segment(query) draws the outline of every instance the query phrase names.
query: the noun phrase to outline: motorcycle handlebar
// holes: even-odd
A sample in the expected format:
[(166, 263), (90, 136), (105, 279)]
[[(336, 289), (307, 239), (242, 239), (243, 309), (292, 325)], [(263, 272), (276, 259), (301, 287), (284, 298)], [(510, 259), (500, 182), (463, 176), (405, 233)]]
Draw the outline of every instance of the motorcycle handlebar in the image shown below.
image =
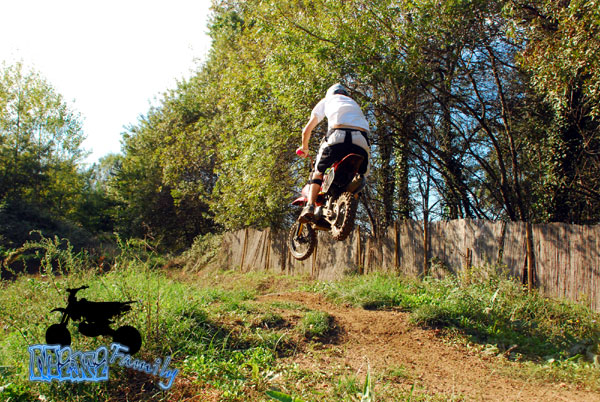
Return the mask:
[(69, 292), (77, 291), (89, 288), (89, 286), (87, 285), (83, 285), (85, 286), (82, 286), (78, 288), (67, 288), (66, 291)]
[[(303, 157), (304, 153), (302, 150), (302, 148), (301, 147), (296, 150), (296, 154), (301, 157)], [(310, 161), (311, 166), (315, 165), (314, 164), (312, 157), (309, 153), (306, 153), (306, 157), (305, 155), (304, 158), (308, 157)]]

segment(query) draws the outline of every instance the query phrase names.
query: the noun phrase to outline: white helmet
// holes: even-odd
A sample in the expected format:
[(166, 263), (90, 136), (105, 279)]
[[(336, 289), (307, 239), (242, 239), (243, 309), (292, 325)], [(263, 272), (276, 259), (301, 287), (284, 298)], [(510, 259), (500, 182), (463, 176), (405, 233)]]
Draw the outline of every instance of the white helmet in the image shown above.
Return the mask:
[(348, 96), (348, 94), (345, 88), (345, 87), (338, 83), (332, 86), (327, 90), (326, 97), (328, 97), (332, 96), (336, 94), (339, 94)]

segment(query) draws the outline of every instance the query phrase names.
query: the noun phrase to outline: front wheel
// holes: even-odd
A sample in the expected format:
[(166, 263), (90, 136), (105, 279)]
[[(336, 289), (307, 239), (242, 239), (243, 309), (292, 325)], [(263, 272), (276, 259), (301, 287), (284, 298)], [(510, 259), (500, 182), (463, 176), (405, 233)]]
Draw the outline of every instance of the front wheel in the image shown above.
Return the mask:
[(71, 335), (65, 324), (52, 324), (47, 330), (45, 336), (46, 340), (46, 344), (51, 345), (59, 344), (63, 347), (70, 346), (71, 342)]
[(317, 236), (314, 230), (310, 224), (296, 221), (291, 227), (289, 235), (289, 245), (292, 256), (298, 260), (306, 260), (313, 252), (317, 242)]
[(353, 228), (358, 205), (358, 201), (354, 194), (349, 192), (345, 192), (337, 199), (335, 209), (336, 214), (335, 216), (335, 220), (332, 225), (331, 232), (333, 239), (340, 241), (345, 240), (350, 234)]

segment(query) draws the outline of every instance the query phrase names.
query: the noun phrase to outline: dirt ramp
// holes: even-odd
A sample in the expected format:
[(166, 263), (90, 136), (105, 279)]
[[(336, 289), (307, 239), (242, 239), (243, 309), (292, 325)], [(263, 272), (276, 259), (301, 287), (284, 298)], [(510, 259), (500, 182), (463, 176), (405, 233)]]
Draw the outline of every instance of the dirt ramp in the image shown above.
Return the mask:
[(496, 356), (488, 356), (462, 345), (451, 344), (439, 335), (439, 331), (417, 328), (409, 323), (409, 314), (404, 312), (367, 310), (346, 305), (332, 304), (319, 295), (303, 292), (295, 292), (264, 296), (258, 299), (262, 302), (268, 301), (293, 302), (308, 309), (328, 312), (334, 319), (337, 334), (333, 343), (323, 347), (328, 350), (320, 355), (313, 350), (299, 351), (296, 355), (286, 358), (292, 360), (304, 369), (319, 372), (342, 368), (350, 375), (360, 373), (364, 376), (368, 367), (379, 381), (374, 390), (393, 387), (399, 391), (409, 390), (414, 386), (418, 392), (446, 395), (451, 401), (553, 401), (600, 401), (600, 394), (578, 389), (571, 385), (548, 383), (532, 379), (523, 381), (503, 373), (502, 366), (519, 363), (501, 362)]

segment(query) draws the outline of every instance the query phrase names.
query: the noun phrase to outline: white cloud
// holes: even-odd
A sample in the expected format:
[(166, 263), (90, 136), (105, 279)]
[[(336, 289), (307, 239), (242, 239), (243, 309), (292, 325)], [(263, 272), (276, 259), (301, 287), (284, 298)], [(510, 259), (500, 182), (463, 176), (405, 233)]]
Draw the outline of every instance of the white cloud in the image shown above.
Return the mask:
[(89, 160), (93, 161), (110, 152), (119, 152), (122, 127), (136, 122), (138, 117), (146, 113), (152, 100), (166, 90), (174, 87), (177, 79), (187, 78), (197, 65), (195, 61), (204, 57), (210, 46), (210, 40), (206, 34), (210, 0), (173, 0), (165, 1), (115, 0), (97, 1), (65, 0), (10, 0), (0, 2), (0, 60), (10, 63), (19, 60), (39, 71), (84, 117), (84, 129), (88, 138), (84, 145), (92, 154)]

